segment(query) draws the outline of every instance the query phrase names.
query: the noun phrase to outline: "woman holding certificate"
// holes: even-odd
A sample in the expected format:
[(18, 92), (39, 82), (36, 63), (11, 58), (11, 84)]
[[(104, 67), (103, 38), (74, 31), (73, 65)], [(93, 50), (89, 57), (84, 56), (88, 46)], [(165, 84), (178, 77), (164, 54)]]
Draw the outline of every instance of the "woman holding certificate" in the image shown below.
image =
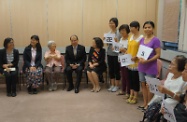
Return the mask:
[[(122, 37), (121, 38), (119, 42), (121, 46), (119, 50), (120, 51), (119, 56), (119, 58), (125, 54), (126, 54), (128, 43), (128, 39), (130, 31), (129, 26), (130, 25), (124, 24), (119, 27), (119, 31)], [(125, 95), (126, 98), (128, 98), (130, 93), (130, 88), (128, 74), (128, 70), (126, 66), (122, 66), (121, 64), (121, 73), (122, 83), (122, 87), (121, 91), (116, 95)]]
[(144, 36), (139, 33), (140, 26), (139, 22), (135, 21), (134, 21), (130, 23), (130, 30), (132, 34), (129, 38), (128, 41), (127, 55), (128, 54), (129, 54), (133, 57), (132, 58), (131, 60), (135, 62), (134, 63), (128, 66), (128, 70), (130, 86), (130, 96), (127, 100), (126, 102), (131, 104), (135, 104), (137, 103), (137, 99), (139, 90), (139, 77), (137, 67), (138, 69), (138, 58), (136, 57), (138, 50), (139, 46), (139, 42), (142, 38)]
[(145, 35), (145, 37), (140, 40), (140, 45), (139, 50), (137, 56), (138, 58), (139, 56), (139, 66), (138, 64), (139, 77), (141, 84), (143, 96), (144, 104), (143, 106), (139, 106), (139, 108), (145, 110), (147, 107), (147, 105), (152, 98), (153, 96), (153, 94), (149, 92), (149, 90), (147, 86), (146, 85), (146, 81), (145, 76), (151, 77), (155, 78), (158, 72), (157, 69), (157, 60), (160, 56), (161, 51), (160, 44), (160, 40), (156, 37), (155, 37), (153, 33), (155, 25), (154, 24), (152, 21), (146, 21), (143, 26), (144, 31)]
[(15, 97), (17, 95), (16, 92), (16, 84), (18, 77), (18, 69), (19, 55), (19, 51), (16, 49), (14, 49), (14, 40), (11, 38), (6, 38), (4, 41), (4, 49), (1, 50), (0, 59), (0, 68), (1, 74), (2, 72), (5, 76), (7, 92), (7, 96), (10, 97)]
[[(109, 68), (109, 74), (111, 85), (109, 89), (108, 90), (108, 91), (115, 92), (119, 89), (120, 72), (120, 65), (118, 61), (118, 53), (114, 52), (113, 50), (113, 46), (112, 44), (108, 44), (107, 55), (108, 64)], [(118, 23), (118, 19), (116, 18), (111, 18), (109, 21), (109, 26), (111, 30), (109, 33), (111, 34), (115, 34), (115, 39), (120, 40), (120, 34), (118, 30), (117, 29)]]

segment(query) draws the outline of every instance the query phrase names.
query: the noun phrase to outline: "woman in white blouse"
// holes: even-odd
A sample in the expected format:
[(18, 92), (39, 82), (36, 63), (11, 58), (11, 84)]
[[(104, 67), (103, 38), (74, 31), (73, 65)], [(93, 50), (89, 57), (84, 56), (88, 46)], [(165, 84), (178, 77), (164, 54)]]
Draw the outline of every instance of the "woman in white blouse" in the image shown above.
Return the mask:
[[(185, 65), (186, 58), (182, 55), (179, 55), (177, 56), (172, 60), (170, 65), (169, 66), (169, 70), (170, 72), (167, 77), (164, 83), (164, 87), (173, 92), (177, 94), (185, 93), (184, 92), (187, 85), (186, 82), (183, 81), (182, 77), (182, 73), (184, 69)], [(164, 101), (170, 105), (174, 108), (177, 105), (178, 101), (172, 98), (176, 96), (169, 96), (167, 95), (166, 99)], [(154, 97), (152, 99), (149, 103), (149, 105), (154, 102), (160, 101), (164, 98), (157, 96), (159, 95), (154, 95)]]

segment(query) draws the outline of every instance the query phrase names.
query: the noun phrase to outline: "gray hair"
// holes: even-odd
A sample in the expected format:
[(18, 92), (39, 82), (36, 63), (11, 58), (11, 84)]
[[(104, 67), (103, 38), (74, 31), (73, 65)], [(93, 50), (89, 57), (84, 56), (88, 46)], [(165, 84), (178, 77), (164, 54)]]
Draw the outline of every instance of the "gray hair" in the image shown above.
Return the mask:
[(48, 45), (49, 49), (52, 44), (56, 44), (55, 41), (51, 40), (49, 42), (48, 40)]

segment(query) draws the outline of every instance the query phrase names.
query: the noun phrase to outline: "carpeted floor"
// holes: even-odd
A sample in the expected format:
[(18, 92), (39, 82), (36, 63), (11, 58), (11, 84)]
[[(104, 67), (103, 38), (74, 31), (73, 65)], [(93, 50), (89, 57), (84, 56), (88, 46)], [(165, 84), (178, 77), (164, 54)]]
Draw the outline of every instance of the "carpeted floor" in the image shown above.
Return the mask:
[(6, 90), (4, 85), (0, 85), (0, 122), (139, 122), (142, 118), (143, 114), (141, 111), (137, 110), (137, 106), (142, 104), (142, 99), (139, 99), (139, 104), (133, 105), (127, 104), (123, 98), (125, 96), (116, 96), (116, 93), (109, 93), (104, 85), (102, 89), (99, 93), (94, 93), (90, 92), (90, 84), (89, 86), (82, 84), (79, 94), (75, 94), (74, 91), (68, 92), (60, 88), (56, 91), (52, 92), (48, 92), (47, 90), (42, 91), (36, 95), (31, 95), (27, 94), (26, 89), (22, 87), (22, 91), (17, 92), (18, 96), (14, 98), (6, 96), (5, 90)]

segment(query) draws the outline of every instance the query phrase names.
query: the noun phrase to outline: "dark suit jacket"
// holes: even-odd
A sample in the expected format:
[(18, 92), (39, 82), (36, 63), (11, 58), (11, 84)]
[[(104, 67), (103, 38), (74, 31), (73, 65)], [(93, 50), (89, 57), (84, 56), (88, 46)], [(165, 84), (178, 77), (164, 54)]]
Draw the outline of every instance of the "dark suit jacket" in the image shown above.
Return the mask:
[(68, 46), (66, 48), (65, 56), (66, 66), (69, 66), (71, 64), (81, 64), (79, 65), (84, 67), (86, 59), (86, 54), (85, 47), (81, 45), (78, 45), (77, 50), (77, 54), (78, 55), (74, 56), (73, 47), (72, 45)]
[[(24, 63), (23, 70), (24, 71), (26, 70), (24, 69), (31, 67), (32, 54), (31, 53), (31, 46), (27, 46), (24, 51), (23, 56)], [(37, 51), (36, 54), (35, 63), (35, 67), (43, 67), (41, 63), (42, 57), (42, 49), (41, 51)]]
[[(100, 64), (96, 67), (101, 68), (100, 70), (104, 71), (106, 68), (105, 55), (105, 50), (106, 49), (102, 48), (99, 53), (98, 58), (98, 64)], [(92, 62), (92, 57), (94, 50), (93, 46), (92, 48), (91, 46), (89, 53), (88, 62)]]
[[(2, 49), (0, 52), (0, 71), (2, 74), (4, 70), (3, 65), (4, 64), (8, 64), (7, 57), (6, 49)], [(19, 51), (17, 49), (13, 49), (14, 60), (11, 62), (13, 65), (12, 67), (16, 67), (14, 68), (18, 69), (19, 55)]]

